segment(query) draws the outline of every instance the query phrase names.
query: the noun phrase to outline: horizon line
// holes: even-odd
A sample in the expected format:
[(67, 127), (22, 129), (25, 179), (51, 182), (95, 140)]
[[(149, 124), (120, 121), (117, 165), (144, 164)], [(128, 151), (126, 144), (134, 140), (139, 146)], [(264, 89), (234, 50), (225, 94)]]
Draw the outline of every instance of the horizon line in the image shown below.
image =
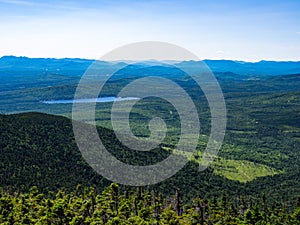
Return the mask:
[[(209, 61), (230, 61), (237, 62), (250, 63), (269, 62), (300, 62), (300, 58), (299, 60), (294, 60), (282, 59), (278, 60), (274, 59), (263, 59), (254, 61), (250, 61), (241, 59), (227, 59), (223, 58), (217, 59), (212, 59), (206, 58), (202, 60), (171, 60), (165, 59), (167, 60), (158, 60), (154, 59), (140, 60), (143, 61), (153, 61), (164, 62), (168, 61), (179, 62), (185, 62), (192, 61), (196, 62), (205, 61), (211, 60)], [(113, 60), (109, 61), (91, 58), (77, 57), (34, 57), (10, 55), (2, 55), (0, 58), (1, 59), (7, 57), (21, 58), (34, 59), (52, 59), (57, 60), (70, 59), (74, 59), (91, 61), (95, 61), (112, 62), (129, 62), (140, 61), (138, 60), (126, 60), (128, 59), (120, 60)]]

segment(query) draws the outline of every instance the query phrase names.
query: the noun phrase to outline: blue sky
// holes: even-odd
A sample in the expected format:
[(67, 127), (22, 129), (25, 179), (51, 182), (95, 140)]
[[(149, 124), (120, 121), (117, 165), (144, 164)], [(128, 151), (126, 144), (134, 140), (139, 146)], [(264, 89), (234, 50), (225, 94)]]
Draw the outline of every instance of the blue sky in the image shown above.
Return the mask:
[(188, 0), (184, 1), (174, 0), (153, 0), (149, 1), (141, 0), (137, 1), (127, 0), (108, 0), (62, 1), (54, 0), (50, 1), (24, 0), (0, 0), (0, 27), (1, 31), (0, 40), (0, 56), (7, 55), (12, 55), (34, 57), (51, 57), (60, 58), (65, 57), (98, 58), (107, 52), (122, 45), (139, 41), (163, 41), (179, 45), (195, 53), (202, 59), (228, 59), (249, 61), (270, 60), (300, 60), (300, 0), (268, 0), (262, 1), (254, 0), (250, 1), (224, 0)]

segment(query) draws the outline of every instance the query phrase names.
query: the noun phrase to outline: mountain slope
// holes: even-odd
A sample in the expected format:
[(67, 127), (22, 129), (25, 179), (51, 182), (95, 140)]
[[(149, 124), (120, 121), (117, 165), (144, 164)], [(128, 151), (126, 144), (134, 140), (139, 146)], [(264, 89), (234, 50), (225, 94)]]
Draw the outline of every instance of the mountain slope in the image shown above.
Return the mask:
[[(0, 148), (1, 152), (0, 157), (0, 186), (17, 190), (28, 191), (31, 186), (36, 186), (44, 192), (50, 190), (56, 190), (63, 187), (72, 190), (79, 184), (86, 186), (95, 186), (99, 191), (111, 183), (93, 171), (84, 161), (77, 147), (72, 134), (72, 130), (71, 121), (67, 118), (37, 113), (25, 113), (27, 114), (3, 115), (0, 116)], [(229, 193), (232, 197), (243, 195), (260, 195), (262, 191), (278, 197), (274, 201), (284, 193), (291, 193), (285, 197), (294, 199), (299, 191), (299, 181), (294, 180), (297, 171), (266, 177), (258, 178), (245, 184), (236, 181), (232, 181), (215, 174), (213, 167), (208, 169), (203, 172), (198, 172), (198, 163), (191, 161), (173, 177), (159, 184), (148, 187), (167, 194), (174, 193), (177, 188), (184, 190), (182, 194), (184, 199), (188, 200), (197, 196), (201, 196), (211, 198), (224, 192)], [(110, 130), (99, 128), (98, 132), (101, 138), (106, 139), (105, 144), (112, 154), (124, 162), (138, 164), (144, 164), (145, 155), (129, 151), (122, 147)], [(167, 151), (153, 151), (147, 159), (150, 164), (166, 156)], [(290, 183), (290, 186), (283, 188), (282, 183)], [(276, 191), (272, 190), (275, 185), (279, 185)], [(229, 163), (227, 166), (223, 164), (223, 169), (228, 169)]]

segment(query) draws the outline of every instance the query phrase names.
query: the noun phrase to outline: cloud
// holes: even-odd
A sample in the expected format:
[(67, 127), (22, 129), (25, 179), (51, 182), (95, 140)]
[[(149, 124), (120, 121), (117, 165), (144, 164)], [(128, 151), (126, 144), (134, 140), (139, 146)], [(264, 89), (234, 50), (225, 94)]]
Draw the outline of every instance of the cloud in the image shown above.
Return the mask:
[(221, 50), (216, 51), (217, 54), (224, 54), (225, 52)]
[(44, 2), (25, 0), (0, 0), (0, 3), (14, 5), (17, 7), (27, 6), (28, 7), (36, 7), (45, 8), (45, 7), (53, 9), (60, 9), (75, 10), (79, 10), (83, 8), (77, 7), (75, 7), (75, 5), (71, 3), (67, 2), (63, 3), (65, 2), (53, 1), (52, 3), (50, 2)]
[(31, 1), (17, 0), (0, 0), (0, 3), (11, 4), (20, 5), (33, 6), (37, 5), (37, 4)]
[(295, 33), (299, 35), (300, 35), (300, 31), (299, 31), (297, 32)]

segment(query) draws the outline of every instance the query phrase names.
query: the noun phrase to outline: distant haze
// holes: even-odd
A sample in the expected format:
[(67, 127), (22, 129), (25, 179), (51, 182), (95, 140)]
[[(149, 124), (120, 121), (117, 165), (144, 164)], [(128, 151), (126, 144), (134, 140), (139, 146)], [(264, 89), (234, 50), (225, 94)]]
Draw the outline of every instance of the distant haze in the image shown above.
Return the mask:
[[(27, 76), (31, 76), (53, 74), (72, 75), (81, 76), (95, 60), (67, 58), (61, 59), (39, 58), (33, 58), (9, 56), (0, 57), (0, 75), (2, 78), (7, 75), (12, 76), (18, 75)], [(283, 62), (269, 61), (262, 61), (255, 63), (242, 61), (222, 60), (202, 60), (214, 73), (227, 73), (229, 72), (234, 73), (233, 76), (242, 75), (271, 75), (269, 76), (292, 74), (300, 74), (300, 61), (296, 62), (282, 61)], [(172, 61), (172, 64), (187, 67), (195, 67), (200, 61), (189, 60), (180, 62)], [(160, 64), (159, 61), (145, 61), (144, 65), (140, 64), (146, 69), (148, 67), (157, 66), (162, 69), (162, 65), (166, 66), (164, 63)], [(103, 69), (111, 66), (112, 62), (102, 61), (98, 61), (98, 65)], [(166, 70), (160, 70), (160, 72), (169, 74), (178, 73), (170, 68), (166, 68)], [(118, 62), (113, 62), (114, 65), (120, 63), (124, 65), (132, 62), (125, 62), (122, 61)]]

